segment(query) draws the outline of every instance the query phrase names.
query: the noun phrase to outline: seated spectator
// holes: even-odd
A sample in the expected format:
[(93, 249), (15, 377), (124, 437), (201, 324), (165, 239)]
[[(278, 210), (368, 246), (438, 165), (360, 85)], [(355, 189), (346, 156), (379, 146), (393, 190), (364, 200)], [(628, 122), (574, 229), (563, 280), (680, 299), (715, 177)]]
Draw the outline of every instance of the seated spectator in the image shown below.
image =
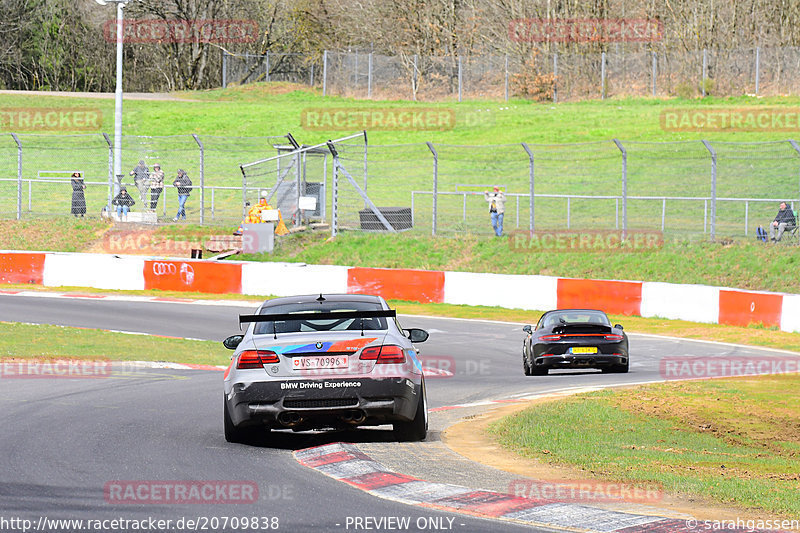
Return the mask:
[(129, 195), (125, 186), (122, 186), (119, 192), (112, 201), (112, 205), (115, 205), (118, 217), (122, 221), (126, 221), (130, 206), (136, 205), (134, 199)]
[(770, 240), (776, 242), (780, 241), (783, 235), (784, 231), (794, 229), (796, 226), (796, 220), (793, 211), (788, 207), (786, 202), (781, 202), (779, 211), (770, 226)]

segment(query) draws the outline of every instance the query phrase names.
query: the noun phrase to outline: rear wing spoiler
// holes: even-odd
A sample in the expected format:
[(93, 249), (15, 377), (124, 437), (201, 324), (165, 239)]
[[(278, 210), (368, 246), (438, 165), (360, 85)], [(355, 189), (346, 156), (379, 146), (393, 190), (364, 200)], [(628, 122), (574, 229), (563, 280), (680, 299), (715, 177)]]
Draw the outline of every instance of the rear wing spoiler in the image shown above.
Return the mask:
[(390, 317), (396, 317), (396, 310), (386, 310), (368, 311), (366, 311), (319, 312), (287, 313), (281, 314), (271, 314), (239, 315), (239, 319), (240, 327), (242, 323), (258, 322), (268, 322), (298, 320), (325, 320), (369, 318)]

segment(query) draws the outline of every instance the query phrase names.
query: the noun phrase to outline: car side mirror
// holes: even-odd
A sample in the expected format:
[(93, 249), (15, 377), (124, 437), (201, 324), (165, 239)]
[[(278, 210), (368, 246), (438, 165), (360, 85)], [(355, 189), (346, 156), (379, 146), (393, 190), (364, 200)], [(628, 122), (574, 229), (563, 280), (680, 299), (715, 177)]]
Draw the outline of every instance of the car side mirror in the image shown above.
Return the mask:
[(619, 324), (615, 324), (614, 327), (615, 328), (622, 330), (623, 330), (623, 326)]
[(425, 342), (429, 337), (428, 332), (422, 329), (416, 328), (407, 328), (406, 332), (409, 339), (412, 343), (418, 343)]
[(242, 341), (243, 339), (243, 335), (233, 335), (228, 337), (222, 342), (225, 347), (230, 350), (235, 350)]
[(523, 331), (529, 334), (532, 334), (532, 329), (530, 325), (526, 325), (522, 328), (523, 330)]

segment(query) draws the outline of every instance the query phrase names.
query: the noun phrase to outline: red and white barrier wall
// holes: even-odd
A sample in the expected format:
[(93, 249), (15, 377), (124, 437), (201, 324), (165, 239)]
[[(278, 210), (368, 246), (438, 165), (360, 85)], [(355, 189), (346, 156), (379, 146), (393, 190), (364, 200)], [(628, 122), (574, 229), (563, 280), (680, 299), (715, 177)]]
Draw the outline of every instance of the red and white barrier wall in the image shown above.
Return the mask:
[(647, 282), (575, 279), (530, 275), (509, 275), (279, 263), (250, 263), (246, 262), (160, 259), (98, 254), (0, 251), (0, 284), (31, 284), (55, 287), (71, 286), (129, 290), (157, 289), (175, 291), (281, 296), (319, 293), (366, 293), (379, 294), (386, 298), (431, 303), (482, 305), (535, 310), (575, 307), (600, 308), (611, 314), (635, 315), (744, 326), (754, 322), (777, 327), (784, 331), (800, 332), (800, 295), (751, 291), (696, 285)]

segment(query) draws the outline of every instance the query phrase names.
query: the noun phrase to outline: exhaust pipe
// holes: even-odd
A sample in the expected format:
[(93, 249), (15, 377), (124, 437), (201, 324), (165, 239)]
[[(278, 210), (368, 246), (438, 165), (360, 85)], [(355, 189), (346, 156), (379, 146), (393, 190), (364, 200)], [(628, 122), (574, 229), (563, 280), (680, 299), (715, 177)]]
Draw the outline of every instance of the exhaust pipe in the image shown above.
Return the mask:
[(302, 420), (301, 416), (295, 412), (284, 412), (279, 415), (278, 420), (281, 424), (287, 427), (297, 426)]
[(366, 419), (366, 415), (363, 411), (359, 410), (351, 410), (346, 412), (340, 417), (345, 421), (352, 424), (360, 424)]

